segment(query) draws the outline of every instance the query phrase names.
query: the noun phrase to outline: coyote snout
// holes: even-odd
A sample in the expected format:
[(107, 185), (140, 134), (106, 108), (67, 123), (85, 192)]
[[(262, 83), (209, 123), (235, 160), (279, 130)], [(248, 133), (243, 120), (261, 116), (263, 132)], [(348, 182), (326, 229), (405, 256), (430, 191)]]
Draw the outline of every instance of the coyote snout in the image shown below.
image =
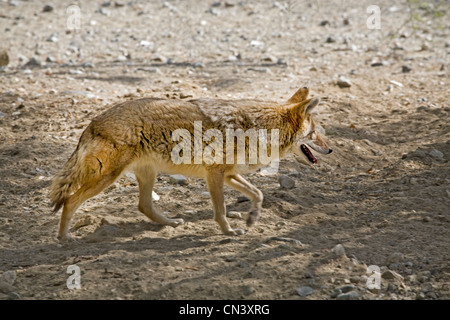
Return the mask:
[[(177, 173), (205, 179), (212, 201), (215, 219), (224, 234), (235, 235), (246, 233), (244, 229), (232, 229), (227, 220), (224, 198), (224, 184), (241, 192), (251, 200), (251, 206), (247, 219), (247, 226), (251, 227), (258, 221), (261, 214), (263, 198), (262, 192), (243, 178), (242, 174), (248, 173), (267, 165), (267, 159), (274, 161), (291, 152), (303, 156), (311, 163), (318, 163), (309, 148), (324, 155), (332, 151), (316, 131), (311, 112), (320, 103), (318, 98), (308, 99), (309, 88), (301, 88), (285, 103), (281, 103), (253, 100), (226, 100), (214, 99), (170, 100), (147, 98), (119, 103), (92, 120), (81, 136), (76, 149), (62, 170), (55, 176), (50, 189), (50, 196), (55, 212), (62, 208), (58, 238), (65, 241), (68, 237), (69, 223), (74, 213), (83, 202), (99, 193), (111, 184), (126, 170), (131, 170), (135, 173), (139, 186), (139, 210), (154, 222), (175, 227), (185, 222), (181, 219), (171, 219), (160, 213), (152, 204), (152, 192), (156, 176), (160, 172), (172, 174)], [(258, 131), (256, 136), (251, 134)]]

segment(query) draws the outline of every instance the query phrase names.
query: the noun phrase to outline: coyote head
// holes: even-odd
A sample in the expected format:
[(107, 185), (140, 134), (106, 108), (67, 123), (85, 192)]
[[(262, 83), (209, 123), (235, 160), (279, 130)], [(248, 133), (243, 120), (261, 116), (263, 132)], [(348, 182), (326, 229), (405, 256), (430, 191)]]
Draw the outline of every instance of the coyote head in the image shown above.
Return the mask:
[(316, 131), (316, 125), (312, 117), (312, 113), (321, 100), (318, 98), (313, 98), (307, 99), (309, 88), (303, 87), (298, 90), (288, 101), (288, 116), (295, 132), (294, 142), (291, 149), (294, 154), (298, 155), (307, 160), (308, 163), (316, 164), (317, 160), (309, 149), (309, 147), (318, 152), (324, 154), (328, 154), (332, 152), (332, 150)]

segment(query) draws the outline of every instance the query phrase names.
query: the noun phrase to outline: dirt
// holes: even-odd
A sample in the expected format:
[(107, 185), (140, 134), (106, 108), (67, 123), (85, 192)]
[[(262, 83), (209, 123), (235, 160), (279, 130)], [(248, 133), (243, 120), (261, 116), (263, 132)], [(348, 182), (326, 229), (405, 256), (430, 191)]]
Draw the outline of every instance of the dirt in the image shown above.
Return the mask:
[[(0, 70), (0, 272), (0, 299), (428, 299), (450, 299), (450, 153), (448, 56), (450, 52), (448, 6), (444, 1), (379, 1), (381, 28), (368, 28), (371, 1), (189, 1), (92, 1), (74, 2), (81, 15), (79, 29), (71, 29), (75, 20), (66, 4), (56, 2), (44, 12), (45, 1), (12, 1), (0, 3), (0, 49), (6, 50), (10, 62)], [(72, 232), (77, 242), (61, 244), (55, 239), (60, 213), (53, 214), (46, 194), (52, 178), (73, 152), (83, 130), (91, 120), (115, 102), (146, 96), (186, 99), (191, 97), (248, 98), (285, 101), (300, 87), (309, 86), (312, 95), (322, 99), (319, 115), (315, 116), (334, 152), (327, 156), (318, 156), (317, 166), (307, 166), (291, 155), (282, 161), (278, 175), (264, 176), (259, 171), (246, 177), (265, 193), (261, 223), (237, 238), (220, 234), (204, 181), (189, 178), (187, 185), (172, 185), (167, 175), (159, 175), (155, 190), (160, 198), (156, 203), (160, 210), (187, 222), (179, 228), (161, 227), (151, 222), (137, 210), (138, 190), (134, 176), (128, 173), (101, 194), (85, 202), (73, 218)], [(242, 218), (229, 218), (232, 227), (245, 227), (245, 213), (250, 204), (238, 192), (226, 188), (227, 210), (244, 213)], [(293, 189), (281, 188), (277, 178), (283, 173), (296, 182)], [(68, 289), (73, 282), (71, 264), (79, 268), (80, 289)], [(338, 86), (339, 77), (348, 78), (351, 87)], [(38, 65), (26, 64), (34, 56)]]

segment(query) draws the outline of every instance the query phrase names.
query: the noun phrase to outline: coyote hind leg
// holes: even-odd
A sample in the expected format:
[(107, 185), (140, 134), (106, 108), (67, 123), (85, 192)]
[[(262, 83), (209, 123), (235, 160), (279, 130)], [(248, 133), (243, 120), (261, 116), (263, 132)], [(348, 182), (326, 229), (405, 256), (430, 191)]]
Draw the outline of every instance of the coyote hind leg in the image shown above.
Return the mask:
[(81, 204), (90, 198), (96, 195), (106, 188), (115, 181), (119, 174), (112, 174), (105, 176), (101, 176), (99, 179), (90, 181), (89, 183), (85, 184), (72, 195), (65, 201), (63, 211), (61, 216), (58, 237), (59, 241), (66, 241), (70, 239), (69, 231), (69, 227), (70, 221), (74, 213)]
[(156, 176), (156, 171), (149, 165), (140, 165), (135, 168), (134, 172), (138, 181), (140, 194), (139, 199), (139, 203), (138, 207), (141, 212), (145, 214), (148, 218), (162, 225), (169, 225), (175, 227), (184, 224), (184, 219), (171, 219), (165, 216), (160, 213), (153, 207), (152, 198), (152, 192)]

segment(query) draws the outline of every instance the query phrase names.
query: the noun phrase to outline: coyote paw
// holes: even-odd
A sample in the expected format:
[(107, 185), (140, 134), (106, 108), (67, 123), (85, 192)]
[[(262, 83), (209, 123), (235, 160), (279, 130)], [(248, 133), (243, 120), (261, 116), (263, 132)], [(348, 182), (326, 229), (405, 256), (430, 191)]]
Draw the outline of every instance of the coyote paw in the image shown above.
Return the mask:
[(57, 238), (58, 240), (61, 244), (66, 243), (76, 243), (77, 241), (76, 239), (69, 234), (66, 234), (62, 235), (58, 235)]
[(248, 227), (251, 227), (255, 225), (259, 219), (260, 215), (260, 210), (256, 209), (252, 210), (251, 210), (248, 215), (247, 220), (246, 222)]
[(239, 229), (230, 229), (229, 231), (225, 232), (225, 234), (233, 236), (243, 235), (247, 232), (243, 229), (237, 228)]
[(169, 223), (167, 224), (175, 228), (179, 226), (180, 225), (184, 225), (184, 223), (185, 223), (183, 219), (170, 219)]

